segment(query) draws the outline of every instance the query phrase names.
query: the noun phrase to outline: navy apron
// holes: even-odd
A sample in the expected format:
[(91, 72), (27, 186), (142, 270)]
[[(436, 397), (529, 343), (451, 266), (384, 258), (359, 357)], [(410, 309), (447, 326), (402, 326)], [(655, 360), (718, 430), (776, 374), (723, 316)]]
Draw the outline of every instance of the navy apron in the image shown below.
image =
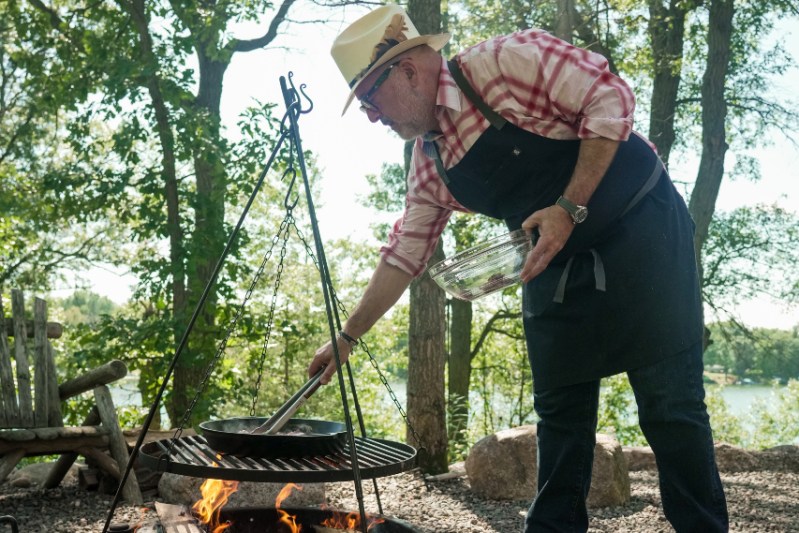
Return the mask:
[[(655, 362), (683, 350), (702, 339), (701, 303), (693, 244), (694, 225), (684, 203), (653, 149), (636, 133), (620, 144), (614, 159), (588, 204), (588, 219), (575, 227), (568, 241), (546, 270), (523, 287), (523, 320), (535, 390), (543, 390), (593, 380)], [(470, 210), (505, 221), (509, 230), (520, 228), (523, 221), (535, 211), (553, 205), (568, 184), (577, 160), (580, 140), (553, 140), (518, 128), (493, 111), (472, 88), (455, 61), (449, 61), (449, 68), (460, 89), (491, 123), (458, 164), (445, 170), (434, 141), (426, 143), (442, 178), (455, 200)]]

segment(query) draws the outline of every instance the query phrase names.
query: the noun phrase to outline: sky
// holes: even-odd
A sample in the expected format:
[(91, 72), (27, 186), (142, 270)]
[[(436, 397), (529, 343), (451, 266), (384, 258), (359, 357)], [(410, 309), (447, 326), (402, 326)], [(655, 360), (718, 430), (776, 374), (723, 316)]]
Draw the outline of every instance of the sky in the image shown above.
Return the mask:
[[(295, 25), (269, 49), (235, 55), (226, 75), (222, 106), (223, 119), (231, 134), (235, 136), (239, 112), (257, 100), (276, 102), (281, 113), (284, 109), (278, 77), (293, 72), (295, 84), (306, 84), (305, 90), (314, 103), (314, 109), (300, 118), (299, 127), (304, 149), (315, 152), (321, 172), (320, 189), (315, 200), (321, 233), (324, 241), (346, 237), (360, 241), (370, 240), (372, 234), (363, 220), (377, 221), (376, 213), (359, 202), (369, 191), (364, 175), (379, 174), (383, 163), (401, 163), (402, 141), (387, 128), (379, 124), (371, 124), (354, 104), (345, 115), (341, 114), (349, 89), (329, 54), (330, 46), (336, 35), (366, 11), (349, 7), (338, 20), (311, 26)], [(772, 146), (759, 149), (751, 154), (760, 161), (763, 179), (757, 183), (724, 181), (717, 204), (717, 210), (730, 210), (744, 205), (775, 204), (796, 211), (799, 202), (799, 148), (776, 134)], [(799, 309), (785, 309), (770, 300), (752, 301), (738, 311), (741, 317), (749, 326), (789, 328), (799, 323)], [(119, 302), (125, 301), (129, 294), (130, 279), (110, 270), (98, 269), (91, 274), (95, 291)], [(794, 19), (780, 28), (787, 48), (799, 59), (799, 20)], [(696, 161), (672, 161), (671, 173), (674, 181), (691, 182), (696, 173)], [(795, 70), (780, 78), (778, 89), (796, 94), (799, 83), (799, 73)], [(245, 29), (236, 36), (248, 38), (257, 36), (255, 29)], [(725, 165), (731, 169), (736, 154), (729, 153)], [(399, 215), (395, 213), (384, 220), (390, 223)]]

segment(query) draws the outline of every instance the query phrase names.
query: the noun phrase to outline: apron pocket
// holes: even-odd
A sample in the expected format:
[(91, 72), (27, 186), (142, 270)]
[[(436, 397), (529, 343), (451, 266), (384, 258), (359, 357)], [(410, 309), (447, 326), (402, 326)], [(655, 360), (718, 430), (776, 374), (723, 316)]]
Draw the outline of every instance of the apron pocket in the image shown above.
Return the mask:
[(554, 302), (556, 291), (562, 275), (566, 266), (565, 262), (557, 265), (551, 265), (535, 278), (524, 286), (523, 295), (523, 316), (525, 319), (540, 316), (553, 306), (558, 305), (562, 305)]

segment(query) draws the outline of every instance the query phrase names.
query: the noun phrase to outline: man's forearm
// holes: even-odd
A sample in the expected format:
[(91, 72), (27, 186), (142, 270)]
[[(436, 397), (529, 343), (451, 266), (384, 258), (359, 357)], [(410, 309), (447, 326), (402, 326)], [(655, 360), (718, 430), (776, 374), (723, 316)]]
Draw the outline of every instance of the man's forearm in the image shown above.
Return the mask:
[(414, 278), (409, 274), (381, 260), (378, 265), (360, 301), (344, 325), (343, 329), (350, 337), (359, 338), (364, 334), (396, 303)]
[(580, 144), (578, 159), (572, 177), (563, 194), (564, 198), (578, 205), (586, 205), (612, 162), (618, 148), (619, 142), (604, 138), (583, 139)]

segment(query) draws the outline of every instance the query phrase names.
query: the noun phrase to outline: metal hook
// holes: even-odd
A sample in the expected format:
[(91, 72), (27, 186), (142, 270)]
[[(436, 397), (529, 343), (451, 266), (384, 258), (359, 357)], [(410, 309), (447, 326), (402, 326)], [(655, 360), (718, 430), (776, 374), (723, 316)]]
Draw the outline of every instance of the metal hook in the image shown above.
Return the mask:
[(290, 213), (298, 203), (300, 196), (298, 192), (292, 201), (289, 199), (294, 188), (296, 181), (297, 174), (296, 170), (292, 164), (285, 171), (281, 180), (285, 179), (287, 175), (292, 174), (292, 176), (284, 200), (284, 206)]
[[(294, 74), (291, 70), (288, 74), (288, 81), (292, 91), (299, 113), (304, 114), (308, 113), (312, 110), (314, 106), (313, 102), (306, 92), (305, 93), (306, 84), (300, 84), (298, 91), (293, 81)], [(302, 108), (299, 96), (301, 93), (304, 99), (308, 101), (309, 105), (307, 108)]]

